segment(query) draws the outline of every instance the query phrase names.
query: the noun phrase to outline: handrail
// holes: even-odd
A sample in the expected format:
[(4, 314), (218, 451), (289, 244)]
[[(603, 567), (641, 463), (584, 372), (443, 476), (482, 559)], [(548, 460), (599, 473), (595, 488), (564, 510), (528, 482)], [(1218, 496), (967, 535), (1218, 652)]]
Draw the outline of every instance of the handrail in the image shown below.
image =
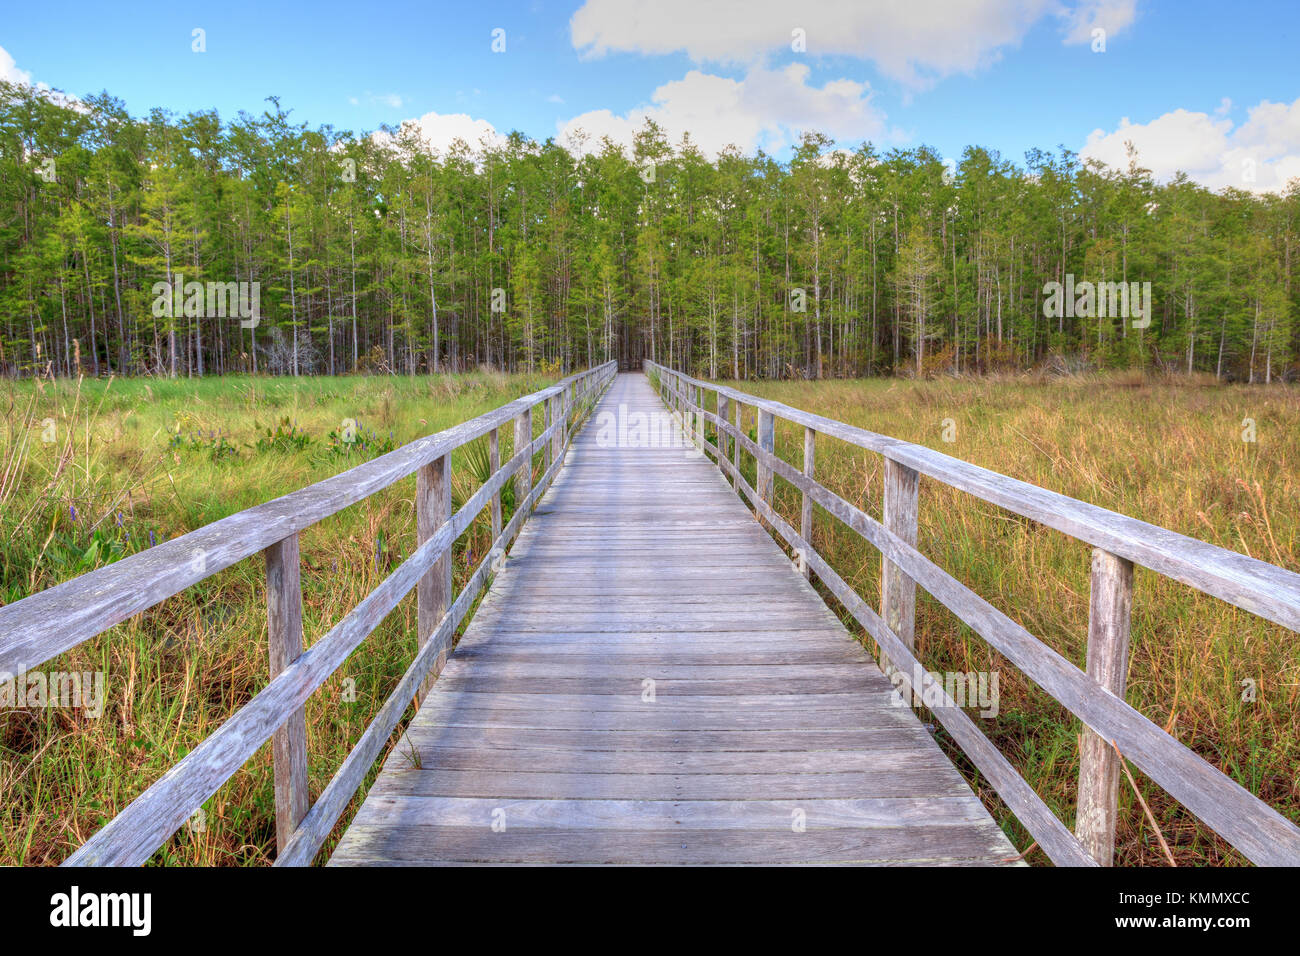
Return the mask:
[[(1275, 865), (1300, 864), (1300, 829), (1123, 701), (1133, 560), (1279, 623), (1300, 620), (1300, 575), (998, 474), (909, 443), (891, 439), (647, 362), (670, 406), (682, 416), (684, 429), (733, 481), (737, 489), (880, 646), (885, 666), (904, 664), (897, 672), (912, 692), (940, 702), (932, 711), (1056, 864), (1111, 863), (1117, 802), (1115, 746), (1172, 796), (1255, 863)], [(1087, 674), (1083, 672), (920, 553), (915, 547), (917, 476), (921, 473), (1095, 544)], [(1077, 840), (919, 663), (912, 649), (911, 623), (918, 583), (1088, 727), (1082, 742)], [(812, 477), (815, 436), (823, 433), (886, 456), (885, 521), (879, 523)], [(877, 615), (811, 546), (811, 505), (813, 501), (878, 549), (882, 556), (882, 612)], [(802, 472), (775, 455), (772, 424), (776, 416), (805, 426), (805, 464)], [(797, 531), (772, 508), (772, 479), (776, 474), (803, 494), (803, 526)], [(754, 406), (759, 420), (756, 443), (740, 427), (743, 405)], [(743, 478), (739, 467), (742, 448), (756, 461), (757, 490)], [(701, 389), (718, 394), (718, 415), (707, 411), (697, 398)], [(713, 424), (717, 447), (704, 440), (703, 423)], [(1106, 543), (1124, 551), (1106, 552)]]
[[(274, 735), (279, 864), (310, 864), (411, 700), (444, 663), (453, 637), (497, 558), (507, 548), (561, 466), (570, 438), (617, 370), (613, 360), (308, 487), (254, 507), (0, 609), (0, 673), (31, 668), (237, 562), (263, 551), (267, 558), (272, 674), (270, 683), (66, 860), (64, 865), (140, 865)], [(420, 544), (411, 555), (323, 637), (304, 652), (301, 647), (301, 599), (297, 561), (297, 532), (416, 472)], [(305, 728), (301, 727), (303, 704), (413, 587), (419, 587), (419, 648), (415, 660), (316, 803), (306, 807)], [(488, 504), (492, 505), (493, 547), (453, 602), (450, 592), (450, 548)], [(490, 438), (493, 474), (458, 511), (450, 509), (450, 453), (486, 435)], [(518, 505), (508, 526), (500, 528), (500, 491), (513, 476), (519, 488)], [(503, 465), (499, 464), (499, 427), (514, 420), (516, 453)], [(532, 410), (542, 404), (547, 421), (539, 436), (532, 438)], [(542, 478), (532, 486), (532, 458), (540, 450), (545, 456)]]
[(0, 674), (26, 671), (230, 566), (362, 500), (462, 446), (489, 433), (542, 402), (558, 396), (578, 382), (612, 365), (606, 364), (520, 398), (476, 418), (421, 439), (320, 482), (240, 512), (0, 608)]

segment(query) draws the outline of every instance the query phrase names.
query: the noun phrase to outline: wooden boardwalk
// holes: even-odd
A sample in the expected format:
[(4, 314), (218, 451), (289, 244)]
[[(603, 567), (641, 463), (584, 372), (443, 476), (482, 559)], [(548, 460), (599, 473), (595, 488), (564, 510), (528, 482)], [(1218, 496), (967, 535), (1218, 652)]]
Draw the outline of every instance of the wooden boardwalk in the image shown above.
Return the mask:
[(1017, 853), (911, 710), (892, 701), (893, 688), (701, 453), (680, 441), (609, 442), (600, 413), (665, 415), (665, 408), (641, 374), (624, 374), (613, 384), (511, 553), (460, 643), (333, 854), (331, 865), (501, 863), (670, 864), (747, 863), (994, 864)]

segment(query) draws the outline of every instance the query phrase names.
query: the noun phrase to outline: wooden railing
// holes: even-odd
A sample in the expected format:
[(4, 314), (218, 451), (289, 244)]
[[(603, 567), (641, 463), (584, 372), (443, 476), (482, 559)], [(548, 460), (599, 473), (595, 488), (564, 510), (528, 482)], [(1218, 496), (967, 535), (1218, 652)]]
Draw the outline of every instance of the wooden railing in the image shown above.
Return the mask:
[[(413, 700), (420, 697), (444, 664), (457, 628), (484, 585), (498, 556), (508, 547), (561, 466), (570, 438), (617, 370), (611, 361), (301, 490), (241, 512), (0, 609), (0, 673), (17, 674), (34, 667), (241, 560), (263, 553), (266, 566), (270, 683), (65, 861), (69, 865), (141, 865), (268, 740), (272, 739), (278, 853), (275, 865), (310, 864)], [(416, 477), (417, 549), (325, 635), (303, 651), (298, 535), (302, 530), (414, 473)], [(413, 587), (417, 593), (417, 656), (315, 803), (308, 806), (305, 703)], [(488, 439), (492, 476), (453, 514), (451, 503), (451, 452), (485, 435)], [(452, 593), (451, 547), (490, 504), (493, 545), (457, 596)], [(503, 529), (500, 490), (514, 477), (516, 510)], [(500, 429), (513, 421), (513, 457), (500, 463)], [(544, 410), (544, 429), (533, 439), (533, 414), (538, 405)], [(533, 457), (541, 451), (544, 470), (533, 488)]]
[[(1300, 630), (1300, 576), (1284, 569), (1034, 486), (936, 452), (683, 374), (647, 360), (645, 370), (696, 445), (713, 457), (760, 518), (792, 548), (804, 574), (811, 572), (880, 646), (882, 668), (894, 667), (910, 692), (941, 703), (931, 711), (1055, 864), (1109, 866), (1113, 859), (1121, 753), (1251, 861), (1264, 865), (1300, 865), (1300, 829), (1124, 702), (1134, 564), (1139, 564), (1293, 630)], [(917, 551), (918, 489), (921, 474), (1093, 545), (1086, 674)], [(1068, 829), (919, 662), (914, 654), (915, 592), (918, 584), (1084, 723), (1075, 832)], [(815, 448), (820, 434), (884, 456), (883, 521), (877, 521), (815, 480)], [(881, 612), (874, 611), (811, 546), (814, 503), (865, 539), (882, 554)], [(797, 469), (774, 454), (774, 436), (776, 418), (804, 427), (803, 467)], [(796, 530), (773, 509), (772, 500), (775, 475), (802, 493), (800, 527)], [(754, 458), (755, 489), (741, 473), (741, 449)], [(745, 407), (754, 409), (756, 442), (749, 439), (742, 425)], [(715, 392), (717, 413), (705, 409), (701, 392)], [(705, 424), (712, 425), (716, 445), (706, 439)]]

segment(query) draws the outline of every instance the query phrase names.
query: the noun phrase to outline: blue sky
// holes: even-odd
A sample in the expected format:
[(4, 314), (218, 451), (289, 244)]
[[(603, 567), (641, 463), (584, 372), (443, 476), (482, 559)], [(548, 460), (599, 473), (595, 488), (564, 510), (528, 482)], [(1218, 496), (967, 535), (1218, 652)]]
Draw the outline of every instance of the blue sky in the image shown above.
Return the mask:
[[(1152, 0), (910, 0), (903, 4), (848, 0), (712, 0), (665, 0), (643, 5), (619, 0), (462, 4), (328, 2), (299, 6), (269, 2), (66, 4), (56, 14), (40, 4), (12, 4), (0, 26), (0, 75), (83, 95), (107, 89), (138, 115), (157, 105), (179, 112), (215, 107), (226, 118), (264, 108), (264, 96), (276, 94), (297, 120), (360, 132), (415, 119), (433, 145), (518, 129), (535, 138), (567, 137), (575, 126), (625, 142), (648, 112), (678, 137), (687, 128), (708, 153), (731, 141), (748, 152), (760, 146), (783, 157), (801, 128), (821, 128), (847, 148), (867, 138), (884, 147), (928, 144), (955, 158), (968, 143), (988, 146), (1019, 162), (1028, 148), (1063, 145), (1114, 163), (1122, 160), (1124, 139), (1137, 142), (1144, 162), (1164, 178), (1182, 168), (1209, 185), (1275, 188), (1300, 172), (1300, 5), (1293, 1), (1224, 4)], [(192, 52), (194, 28), (205, 30), (206, 53)], [(504, 29), (505, 51), (493, 52), (492, 30)], [(1093, 51), (1097, 29), (1105, 30), (1105, 52)]]

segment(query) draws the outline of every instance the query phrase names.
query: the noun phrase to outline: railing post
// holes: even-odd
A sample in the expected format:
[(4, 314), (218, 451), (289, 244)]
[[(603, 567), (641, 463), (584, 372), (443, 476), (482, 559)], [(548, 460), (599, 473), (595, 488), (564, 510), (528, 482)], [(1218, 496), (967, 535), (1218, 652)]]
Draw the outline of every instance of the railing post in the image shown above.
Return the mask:
[[(451, 516), (451, 461), (449, 453), (418, 469), (416, 487), (417, 547), (427, 541)], [(417, 584), (417, 651), (425, 646), (450, 606), (452, 591), (451, 541)], [(421, 685), (417, 700), (422, 701), (445, 663), (445, 651)]]
[(730, 423), (730, 399), (718, 391), (717, 396), (717, 407), (716, 411), (719, 423), (716, 429), (718, 441), (718, 453), (719, 467), (725, 478), (727, 474), (722, 462), (730, 457), (730, 436), (726, 433), (722, 423)]
[[(810, 427), (805, 427), (803, 455), (803, 475), (810, 479), (814, 478), (815, 468), (815, 449), (816, 431)], [(813, 500), (805, 490), (801, 500), (801, 515), (800, 534), (810, 549), (812, 545), (813, 513)], [(807, 555), (801, 552), (799, 556), (799, 571), (807, 580), (810, 576)]]
[[(302, 654), (303, 644), (299, 541), (296, 532), (264, 550), (266, 572), (269, 662), (270, 678), (274, 679)], [(272, 739), (277, 846), (282, 851), (308, 810), (309, 801), (305, 709), (299, 709), (274, 733)]]
[[(498, 490), (492, 497), (491, 513), (493, 546), (495, 546), (502, 533), (502, 512), (500, 491)], [(500, 427), (492, 429), (489, 435), (489, 448), (490, 470), (491, 475), (495, 476), (500, 469)]]
[(696, 409), (695, 414), (695, 425), (697, 443), (703, 453), (706, 440), (706, 425), (704, 415), (704, 398), (706, 390), (702, 387), (697, 385), (694, 391)]
[[(543, 432), (554, 423), (554, 403), (552, 398), (547, 398), (542, 402)], [(542, 450), (543, 460), (543, 475), (549, 468), (553, 459), (553, 443), (549, 438), (544, 445)]]
[[(885, 458), (882, 524), (909, 545), (915, 546), (917, 539), (919, 472), (889, 458)], [(897, 566), (882, 556), (881, 569), (881, 616), (887, 625), (909, 649), (914, 649), (916, 594), (916, 583)], [(882, 650), (880, 661), (881, 669), (889, 674), (892, 666)]]
[[(735, 490), (739, 491), (741, 457), (741, 444), (738, 436), (732, 447), (734, 475), (732, 483)], [(744, 433), (742, 428), (744, 403), (736, 401), (734, 407), (734, 424), (737, 436)]]
[(565, 405), (565, 391), (564, 389), (550, 400), (551, 412), (550, 417), (551, 421), (556, 427), (550, 443), (550, 464), (559, 460), (563, 452), (564, 442), (565, 423), (567, 416)]
[(698, 410), (701, 394), (699, 387), (693, 383), (687, 386), (688, 402), (688, 413), (689, 431), (693, 444), (700, 446), (700, 416)]
[[(514, 419), (514, 454), (517, 455), (532, 442), (532, 408), (530, 407)], [(532, 463), (531, 456), (527, 456), (517, 471), (515, 476), (516, 504), (517, 509), (523, 507), (532, 486)]]
[[(757, 418), (757, 444), (762, 451), (774, 454), (774, 437), (775, 419), (772, 413), (759, 408)], [(757, 492), (761, 500), (771, 507), (773, 503), (774, 473), (770, 467), (765, 465), (760, 457), (756, 455), (756, 466)]]
[[(1107, 691), (1120, 699), (1124, 699), (1129, 655), (1133, 576), (1132, 562), (1099, 548), (1092, 551), (1090, 610), (1086, 673)], [(1075, 832), (1080, 842), (1101, 866), (1113, 865), (1120, 767), (1119, 758), (1109, 742), (1085, 725), (1080, 738), (1080, 770)]]

